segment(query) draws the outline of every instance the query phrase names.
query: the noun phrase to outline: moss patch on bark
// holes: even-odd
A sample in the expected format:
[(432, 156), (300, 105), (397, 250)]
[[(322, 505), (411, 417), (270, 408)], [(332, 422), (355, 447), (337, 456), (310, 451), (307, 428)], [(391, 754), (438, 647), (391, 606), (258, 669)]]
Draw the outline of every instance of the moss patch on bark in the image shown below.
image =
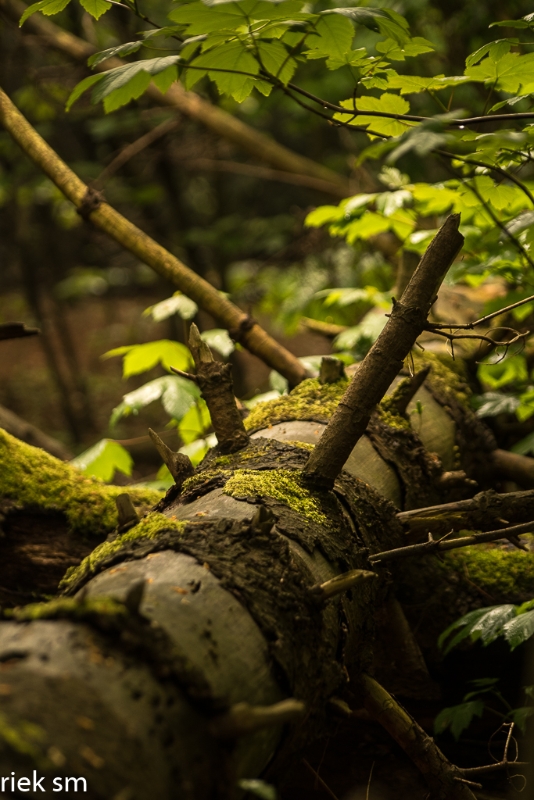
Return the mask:
[(93, 552), (83, 560), (79, 566), (70, 568), (65, 575), (60, 584), (60, 588), (66, 589), (79, 580), (97, 572), (100, 563), (121, 550), (124, 544), (140, 540), (148, 541), (156, 538), (162, 531), (182, 531), (187, 523), (166, 516), (158, 512), (151, 512), (140, 523), (125, 533), (109, 541), (104, 542), (97, 546)]
[(316, 379), (306, 379), (288, 394), (263, 403), (258, 403), (245, 420), (245, 427), (250, 431), (268, 427), (279, 422), (294, 420), (301, 420), (328, 421), (334, 412), (348, 385), (348, 379), (343, 379), (331, 384), (322, 384)]
[(232, 476), (225, 484), (224, 493), (236, 498), (241, 498), (255, 496), (272, 498), (278, 500), (300, 514), (321, 524), (327, 524), (327, 519), (314, 495), (306, 488), (299, 472), (293, 470), (259, 471), (239, 469), (235, 471)]
[[(11, 501), (15, 506), (63, 512), (73, 533), (99, 537), (114, 530), (118, 522), (115, 498), (126, 490), (122, 487), (106, 485), (97, 479), (86, 477), (76, 469), (41, 450), (24, 443), (0, 429), (0, 498)], [(161, 498), (161, 493), (144, 489), (129, 489), (133, 503), (139, 513), (144, 513)]]

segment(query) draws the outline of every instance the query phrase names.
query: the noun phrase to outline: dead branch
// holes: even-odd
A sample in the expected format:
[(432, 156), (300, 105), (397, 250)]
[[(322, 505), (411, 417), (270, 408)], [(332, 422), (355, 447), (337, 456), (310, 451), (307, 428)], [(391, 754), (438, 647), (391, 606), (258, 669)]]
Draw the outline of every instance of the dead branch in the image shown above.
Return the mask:
[(395, 303), (389, 320), (373, 346), (358, 368), (347, 390), (315, 449), (311, 454), (303, 475), (310, 483), (326, 487), (331, 487), (355, 445), (366, 429), (372, 412), (402, 368), (403, 362), (426, 325), (428, 313), (436, 297), (437, 291), (449, 267), (460, 250), (464, 240), (458, 229), (460, 219), (459, 215), (450, 215), (431, 243), (403, 294), (402, 301)]
[(516, 540), (518, 536), (534, 532), (534, 520), (523, 524), (486, 532), (469, 535), (454, 539), (447, 539), (454, 532), (452, 531), (439, 539), (435, 540), (430, 532), (428, 536), (428, 541), (370, 555), (370, 562), (373, 564), (415, 556), (419, 556), (439, 552), (505, 539), (511, 541), (516, 547), (520, 546)]
[(381, 686), (373, 678), (362, 674), (361, 683), (364, 706), (371, 716), (382, 725), (401, 747), (423, 775), (433, 795), (441, 800), (475, 800), (462, 771), (449, 762), (434, 742), (400, 704)]
[(37, 335), (41, 332), (36, 328), (29, 328), (23, 323), (14, 322), (16, 323), (6, 323), (0, 324), (0, 340), (7, 340)]
[(443, 536), (451, 530), (456, 531), (467, 529), (482, 531), (493, 529), (497, 523), (506, 524), (527, 522), (534, 517), (534, 490), (499, 494), (493, 490), (476, 494), (474, 498), (429, 507), (399, 512), (396, 517), (404, 525), (408, 542), (412, 543), (423, 540), (430, 530), (435, 537)]

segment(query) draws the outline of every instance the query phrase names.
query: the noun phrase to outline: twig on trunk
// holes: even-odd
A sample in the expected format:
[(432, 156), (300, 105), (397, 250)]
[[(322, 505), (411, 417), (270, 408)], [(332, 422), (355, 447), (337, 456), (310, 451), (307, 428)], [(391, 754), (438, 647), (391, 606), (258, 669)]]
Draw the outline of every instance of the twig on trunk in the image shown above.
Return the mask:
[(341, 574), (321, 584), (316, 584), (310, 588), (310, 592), (322, 600), (326, 600), (344, 592), (356, 585), (364, 582), (371, 578), (377, 577), (374, 572), (366, 570), (356, 569)]
[(372, 412), (402, 368), (404, 361), (427, 322), (427, 317), (446, 272), (460, 250), (464, 240), (458, 229), (461, 216), (457, 214), (449, 216), (431, 243), (409, 283), (400, 301), (395, 303), (389, 320), (373, 346), (358, 368), (344, 396), (309, 459), (304, 471), (304, 478), (313, 485), (330, 489), (352, 450), (366, 429)]
[(534, 520), (523, 524), (486, 532), (474, 534), (454, 539), (447, 538), (454, 532), (449, 533), (437, 540), (429, 533), (428, 541), (369, 555), (370, 562), (374, 565), (378, 563), (451, 550), (494, 541), (501, 539), (507, 539), (515, 546), (524, 549), (517, 538), (518, 536), (534, 532)]
[(400, 704), (381, 686), (372, 678), (366, 675), (361, 675), (361, 686), (364, 706), (373, 718), (382, 725), (401, 747), (423, 775), (432, 793), (441, 800), (476, 800), (467, 783), (462, 782), (465, 778), (463, 772), (449, 762), (434, 742)]
[(231, 373), (231, 364), (215, 361), (208, 345), (202, 340), (197, 326), (193, 323), (190, 329), (189, 346), (194, 359), (197, 371), (196, 378), (202, 394), (210, 411), (211, 421), (217, 437), (219, 448), (223, 454), (234, 452), (245, 447), (249, 440), (248, 434), (244, 426), (242, 417), (237, 405), (233, 390), (233, 383)]
[[(483, 774), (493, 773), (512, 766), (528, 766), (530, 762), (517, 761), (518, 756), (516, 751), (516, 758), (511, 760), (508, 757), (509, 748), (513, 737), (512, 735), (515, 723), (504, 723), (502, 727), (508, 726), (508, 731), (503, 753), (503, 756), (501, 760), (489, 765), (485, 765), (471, 768), (458, 768), (464, 777), (476, 777)], [(517, 742), (516, 747), (517, 750)]]
[(515, 492), (500, 494), (492, 490), (479, 493), (470, 499), (396, 513), (397, 518), (404, 526), (409, 544), (425, 539), (430, 530), (435, 537), (442, 536), (451, 530), (458, 531), (464, 529), (483, 531), (495, 528), (498, 523), (506, 525), (513, 523), (518, 524), (534, 519), (534, 490)]
[(290, 698), (269, 706), (253, 706), (244, 702), (235, 704), (225, 713), (213, 719), (210, 723), (210, 731), (216, 738), (227, 739), (238, 738), (265, 728), (297, 721), (304, 716), (306, 709), (304, 702)]
[(187, 478), (193, 475), (194, 469), (192, 462), (185, 454), (174, 452), (167, 446), (155, 431), (149, 428), (149, 435), (163, 461), (167, 467), (176, 484), (179, 488)]

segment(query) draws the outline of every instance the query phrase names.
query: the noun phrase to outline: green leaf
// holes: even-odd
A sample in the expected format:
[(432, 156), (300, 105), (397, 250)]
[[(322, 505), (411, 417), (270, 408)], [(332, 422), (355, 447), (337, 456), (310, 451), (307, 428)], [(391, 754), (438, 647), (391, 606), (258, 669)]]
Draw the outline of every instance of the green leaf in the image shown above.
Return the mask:
[(105, 73), (100, 73), (102, 74), (91, 75), (86, 78), (76, 85), (66, 102), (66, 111), (69, 111), (71, 107), (85, 91), (95, 84), (104, 79)]
[(525, 613), (519, 615), (507, 622), (503, 627), (504, 636), (509, 645), (512, 650), (530, 638), (534, 633), (534, 609)]
[(477, 65), (466, 68), (465, 75), (474, 80), (490, 84), (498, 90), (506, 91), (517, 95), (521, 86), (523, 94), (530, 93), (530, 86), (534, 84), (533, 77), (534, 53), (522, 55), (515, 53), (508, 53), (497, 60), (490, 55)]
[(349, 19), (339, 15), (323, 12), (315, 27), (316, 34), (308, 36), (306, 43), (312, 51), (317, 51), (317, 56), (328, 58), (326, 66), (330, 69), (335, 69), (349, 62), (354, 34), (354, 29)]
[(290, 57), (286, 48), (279, 41), (263, 42), (258, 43), (258, 49), (259, 57), (264, 67), (268, 72), (285, 85), (290, 81), (297, 67), (297, 63), (294, 58)]
[(534, 432), (525, 437), (515, 444), (510, 448), (512, 452), (517, 453), (521, 455), (525, 455), (534, 454)]
[(319, 227), (325, 224), (343, 220), (344, 214), (343, 210), (338, 206), (325, 205), (327, 206), (320, 206), (309, 213), (306, 218), (304, 224), (309, 227)]
[(110, 422), (112, 427), (123, 417), (132, 414), (136, 415), (140, 410), (160, 398), (167, 413), (174, 419), (179, 420), (183, 418), (187, 412), (198, 400), (200, 396), (200, 392), (196, 384), (184, 378), (177, 376), (165, 376), (149, 382), (123, 396), (122, 402), (113, 410)]
[(21, 27), (27, 19), (35, 13), (39, 11), (45, 15), (50, 16), (58, 13), (65, 9), (71, 0), (41, 0), (26, 8), (19, 21), (19, 27)]
[(94, 88), (91, 102), (96, 103), (103, 99), (106, 112), (114, 110), (143, 94), (150, 83), (152, 77), (177, 64), (182, 60), (180, 55), (162, 57), (142, 60), (121, 66), (103, 73), (104, 79)]
[(488, 363), (484, 363), (479, 365), (477, 373), (479, 380), (484, 384), (494, 389), (498, 389), (506, 385), (514, 383), (524, 383), (528, 378), (528, 370), (525, 357), (521, 355), (514, 355), (494, 364)]
[[(501, 625), (500, 630), (502, 630), (502, 624), (515, 615), (514, 606), (510, 605), (504, 606), (500, 606), (490, 606), (487, 608), (478, 608), (461, 617), (453, 622), (441, 635), (438, 640), (438, 647), (442, 648), (450, 635), (454, 631), (458, 628), (462, 628), (449, 642), (444, 649), (445, 656), (458, 644), (469, 636), (476, 630), (475, 638), (479, 638), (483, 633), (493, 629), (498, 621)], [(485, 627), (484, 620), (487, 616), (487, 628)]]
[(383, 54), (390, 60), (404, 61), (406, 57), (413, 57), (427, 52), (431, 52), (435, 49), (431, 42), (421, 37), (415, 37), (401, 44), (392, 39), (388, 39), (382, 42), (378, 42), (375, 46), (377, 51)]
[(388, 76), (388, 88), (395, 89), (400, 89), (401, 95), (416, 93), (420, 93), (426, 91), (433, 92), (470, 82), (470, 78), (466, 76), (453, 76), (447, 77), (442, 74), (431, 77), (423, 77), (408, 75), (400, 75), (396, 75)]
[(138, 51), (144, 43), (140, 41), (135, 42), (130, 42), (120, 45), (112, 47), (94, 54), (90, 56), (87, 62), (88, 66), (94, 67), (112, 57), (122, 57)]
[(112, 7), (112, 4), (106, 0), (80, 0), (80, 3), (85, 10), (94, 18), (98, 20), (98, 19)]
[(132, 472), (133, 461), (128, 451), (116, 441), (107, 439), (102, 440), (72, 460), (70, 464), (80, 470), (86, 475), (95, 477), (107, 482), (111, 481), (116, 471), (120, 471), (129, 476)]
[(466, 68), (476, 64), (486, 55), (490, 55), (494, 61), (497, 61), (509, 52), (512, 44), (518, 44), (519, 40), (517, 39), (509, 39), (507, 38), (488, 43), (483, 46), (467, 57), (466, 62)]
[(196, 303), (177, 290), (173, 296), (156, 304), (151, 306), (144, 310), (143, 315), (152, 317), (154, 321), (159, 322), (164, 320), (175, 314), (186, 320), (194, 318), (198, 311), (198, 307)]
[(514, 413), (521, 401), (515, 395), (496, 393), (498, 392), (488, 392), (479, 396), (476, 401), (477, 405), (476, 415), (481, 418), (497, 416), (497, 415), (505, 413), (507, 414)]
[(208, 408), (204, 400), (200, 399), (183, 417), (178, 426), (180, 436), (185, 444), (189, 444), (203, 436), (210, 426), (211, 422)]
[[(358, 126), (368, 125), (374, 134), (374, 132), (388, 136), (398, 136), (405, 132), (408, 127), (413, 126), (413, 123), (401, 121), (390, 117), (370, 116), (362, 116), (351, 114), (343, 114), (337, 113), (334, 118)], [(378, 98), (368, 96), (357, 98), (355, 102), (357, 111), (371, 111), (399, 115), (407, 114), (410, 109), (409, 102), (400, 96), (389, 93), (384, 93)], [(340, 102), (343, 107), (354, 111), (354, 99)]]
[(325, 14), (339, 14), (348, 17), (354, 22), (365, 26), (374, 31), (377, 31), (401, 44), (409, 40), (409, 26), (405, 19), (391, 9), (382, 9), (357, 7), (355, 8), (337, 8), (322, 12)]
[(443, 709), (437, 716), (434, 723), (434, 732), (437, 734), (444, 732), (447, 728), (450, 728), (451, 733), (457, 741), (461, 734), (471, 723), (474, 717), (481, 717), (484, 710), (484, 703), (480, 700), (476, 700)]
[[(228, 43), (203, 53), (193, 60), (191, 66), (202, 69), (194, 75), (195, 81), (204, 74), (204, 68), (208, 73), (210, 78), (215, 82), (220, 93), (232, 96), (237, 102), (241, 102), (249, 96), (254, 86), (254, 77), (259, 73), (259, 65), (257, 61), (240, 41)], [(187, 87), (191, 86), (190, 80)]]
[(530, 706), (525, 707), (521, 707), (513, 710), (508, 713), (508, 717), (517, 725), (522, 733), (525, 734), (526, 730), (526, 725), (528, 720), (534, 712), (534, 707)]
[(370, 347), (378, 337), (386, 323), (388, 318), (383, 314), (372, 313), (367, 315), (359, 325), (347, 329), (337, 336), (333, 343), (334, 350), (351, 350), (360, 346)]
[(201, 338), (212, 348), (218, 351), (224, 358), (228, 358), (231, 353), (235, 350), (235, 345), (226, 329), (211, 329), (201, 333)]
[(183, 371), (187, 370), (192, 364), (190, 352), (183, 344), (169, 340), (162, 340), (139, 345), (129, 345), (113, 349), (104, 354), (103, 358), (109, 358), (124, 354), (123, 369), (123, 377), (126, 378), (149, 370), (160, 363), (167, 371), (172, 366)]

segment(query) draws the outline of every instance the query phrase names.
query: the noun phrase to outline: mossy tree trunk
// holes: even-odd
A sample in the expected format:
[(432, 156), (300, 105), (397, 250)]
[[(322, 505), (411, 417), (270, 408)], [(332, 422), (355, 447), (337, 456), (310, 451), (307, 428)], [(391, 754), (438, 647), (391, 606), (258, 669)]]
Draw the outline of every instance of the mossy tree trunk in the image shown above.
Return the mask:
[[(331, 491), (310, 488), (302, 479), (302, 467), (346, 386), (346, 380), (323, 385), (314, 380), (304, 382), (293, 393), (254, 411), (246, 422), (251, 438), (248, 446), (231, 455), (212, 453), (179, 492), (173, 491), (133, 528), (104, 542), (66, 577), (60, 599), (20, 609), (0, 625), (0, 649), (2, 706), (0, 714), (0, 775), (30, 776), (35, 768), (50, 792), (54, 778), (85, 777), (89, 798), (194, 798), (234, 798), (238, 779), (258, 776), (268, 765), (272, 776), (307, 742), (328, 730), (338, 697), (360, 706), (358, 674), (375, 674), (390, 691), (417, 685), (432, 694), (422, 657), (394, 593), (462, 591), (453, 560), (396, 573), (381, 566), (370, 579), (369, 555), (402, 544), (407, 537), (397, 511), (457, 499), (473, 492), (468, 482), (443, 482), (443, 474), (463, 468), (475, 479), (483, 447), (488, 461), (491, 441), (463, 404), (464, 387), (459, 376), (431, 357), (432, 370), (403, 417), (390, 396), (380, 407)], [(62, 521), (62, 538), (51, 523), (47, 529), (50, 542), (88, 547), (87, 534), (102, 539), (115, 525), (111, 504), (117, 491), (79, 477), (64, 464), (5, 435), (2, 440), (6, 556), (13, 553), (14, 521), (31, 512), (34, 530), (46, 520)], [(348, 590), (326, 601), (315, 587), (352, 570), (363, 570)], [(530, 554), (506, 554), (510, 574), (522, 564), (525, 591), (532, 585)], [(376, 637), (390, 643), (384, 659), (373, 642)], [(141, 515), (151, 496), (133, 496)], [(456, 606), (440, 617), (441, 627), (457, 615)], [(466, 448), (465, 431), (470, 429), (472, 448)], [(300, 701), (279, 706), (287, 697)]]

